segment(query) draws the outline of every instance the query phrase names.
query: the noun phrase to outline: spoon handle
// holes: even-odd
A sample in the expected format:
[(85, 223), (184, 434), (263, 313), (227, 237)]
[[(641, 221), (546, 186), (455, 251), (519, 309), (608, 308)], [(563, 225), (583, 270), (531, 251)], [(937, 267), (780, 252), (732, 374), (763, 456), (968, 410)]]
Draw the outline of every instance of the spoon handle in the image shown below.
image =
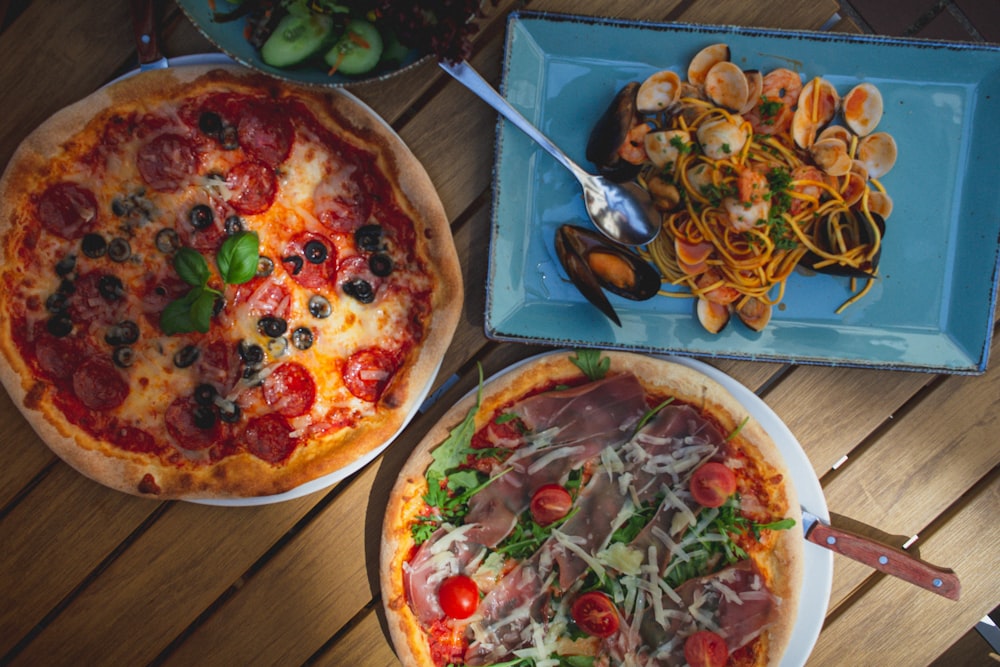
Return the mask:
[(579, 178), (590, 176), (539, 130), (491, 86), (478, 72), (465, 62), (453, 63), (441, 61), (440, 66), (447, 72), (545, 149), (563, 165)]

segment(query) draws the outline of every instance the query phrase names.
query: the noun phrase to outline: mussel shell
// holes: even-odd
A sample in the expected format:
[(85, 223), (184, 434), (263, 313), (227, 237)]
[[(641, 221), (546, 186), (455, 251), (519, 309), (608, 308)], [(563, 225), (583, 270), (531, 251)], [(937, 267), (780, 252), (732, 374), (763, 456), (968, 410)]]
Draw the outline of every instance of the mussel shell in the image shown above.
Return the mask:
[[(606, 290), (627, 299), (638, 301), (650, 299), (658, 293), (661, 283), (661, 277), (657, 270), (639, 256), (624, 246), (612, 243), (601, 234), (579, 226), (564, 224), (557, 229), (555, 240), (555, 246), (558, 258), (571, 281), (588, 300), (619, 326), (620, 320), (604, 292)], [(594, 269), (600, 263), (594, 260), (601, 257), (611, 261), (618, 269), (625, 267), (629, 274), (628, 284), (615, 280), (613, 276)]]
[[(823, 259), (811, 251), (806, 253), (799, 262), (800, 266), (813, 271), (830, 275), (864, 278), (874, 278), (879, 263), (881, 252), (882, 244), (872, 259), (870, 269), (866, 270), (853, 267), (834, 264), (816, 268)], [(867, 244), (874, 240), (870, 234), (870, 225), (863, 219), (859, 228), (864, 232), (860, 241)], [(885, 220), (881, 216), (873, 212), (872, 217), (884, 241), (886, 225)], [(821, 245), (829, 239), (820, 238), (815, 240)], [(864, 216), (860, 212), (852, 210), (851, 214), (857, 216)], [(826, 229), (825, 224), (819, 229)]]
[(630, 82), (621, 89), (591, 130), (586, 149), (586, 158), (594, 164), (600, 174), (615, 182), (623, 182), (633, 179), (638, 173), (640, 166), (625, 161), (619, 155), (619, 150), (626, 140), (628, 133), (637, 122), (636, 95), (640, 85), (638, 82)]

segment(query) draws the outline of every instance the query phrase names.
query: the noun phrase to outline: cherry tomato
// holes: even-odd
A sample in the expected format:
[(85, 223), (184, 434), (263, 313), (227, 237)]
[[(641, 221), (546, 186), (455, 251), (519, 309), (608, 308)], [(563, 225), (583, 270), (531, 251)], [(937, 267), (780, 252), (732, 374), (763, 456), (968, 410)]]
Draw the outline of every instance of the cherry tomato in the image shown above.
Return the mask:
[(727, 498), (735, 492), (737, 483), (735, 475), (731, 470), (721, 463), (715, 462), (708, 462), (695, 470), (690, 481), (690, 490), (695, 501), (705, 507), (719, 507), (725, 502)]
[(580, 595), (574, 602), (571, 609), (571, 616), (576, 623), (583, 631), (592, 636), (603, 638), (613, 635), (619, 628), (619, 617), (616, 608), (611, 600), (605, 593), (598, 591), (592, 591)]
[(729, 655), (728, 648), (723, 638), (716, 633), (706, 630), (702, 630), (694, 633), (687, 638), (684, 645), (684, 655), (687, 662), (691, 667), (723, 667), (727, 662)]
[(438, 595), (440, 606), (447, 616), (457, 619), (466, 619), (474, 613), (479, 603), (479, 590), (475, 580), (465, 575), (455, 575), (444, 580), (439, 588)]
[(569, 492), (562, 486), (558, 484), (546, 484), (535, 491), (530, 502), (530, 511), (535, 522), (543, 526), (550, 524), (566, 516), (572, 507), (572, 498)]

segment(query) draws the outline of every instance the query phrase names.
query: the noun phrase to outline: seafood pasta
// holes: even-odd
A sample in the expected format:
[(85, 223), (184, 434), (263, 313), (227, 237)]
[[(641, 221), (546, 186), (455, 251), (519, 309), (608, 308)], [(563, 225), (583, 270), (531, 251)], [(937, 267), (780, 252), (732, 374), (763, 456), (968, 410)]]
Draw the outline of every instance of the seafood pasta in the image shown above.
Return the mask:
[[(694, 55), (684, 80), (670, 69), (655, 73), (642, 83), (632, 82), (620, 92), (591, 134), (587, 155), (606, 176), (618, 180), (635, 179), (650, 192), (663, 215), (663, 233), (645, 251), (664, 275), (664, 295), (697, 298), (698, 319), (710, 332), (718, 332), (728, 323), (731, 311), (755, 331), (765, 328), (773, 306), (782, 300), (786, 279), (797, 266), (866, 282), (837, 312), (862, 296), (877, 276), (885, 220), (891, 212), (891, 199), (878, 179), (893, 167), (897, 148), (890, 134), (874, 131), (882, 114), (881, 94), (872, 84), (861, 83), (841, 97), (834, 86), (820, 76), (804, 82), (799, 73), (782, 67), (765, 73), (741, 69), (731, 61), (728, 46), (716, 43)], [(845, 125), (832, 124), (839, 117)]]

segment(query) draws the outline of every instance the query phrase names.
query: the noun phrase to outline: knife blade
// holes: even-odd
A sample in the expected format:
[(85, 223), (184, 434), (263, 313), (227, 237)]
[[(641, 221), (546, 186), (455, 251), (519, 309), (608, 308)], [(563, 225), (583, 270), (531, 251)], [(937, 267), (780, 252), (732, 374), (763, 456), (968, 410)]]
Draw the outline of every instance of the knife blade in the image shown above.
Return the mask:
[(155, 0), (131, 0), (131, 6), (134, 32), (138, 55), (139, 66), (141, 71), (168, 68), (168, 60), (160, 51), (156, 25)]
[(834, 527), (802, 507), (803, 528), (806, 540), (864, 564), (953, 600), (959, 600), (961, 585), (955, 571), (930, 564), (902, 550), (850, 531)]

